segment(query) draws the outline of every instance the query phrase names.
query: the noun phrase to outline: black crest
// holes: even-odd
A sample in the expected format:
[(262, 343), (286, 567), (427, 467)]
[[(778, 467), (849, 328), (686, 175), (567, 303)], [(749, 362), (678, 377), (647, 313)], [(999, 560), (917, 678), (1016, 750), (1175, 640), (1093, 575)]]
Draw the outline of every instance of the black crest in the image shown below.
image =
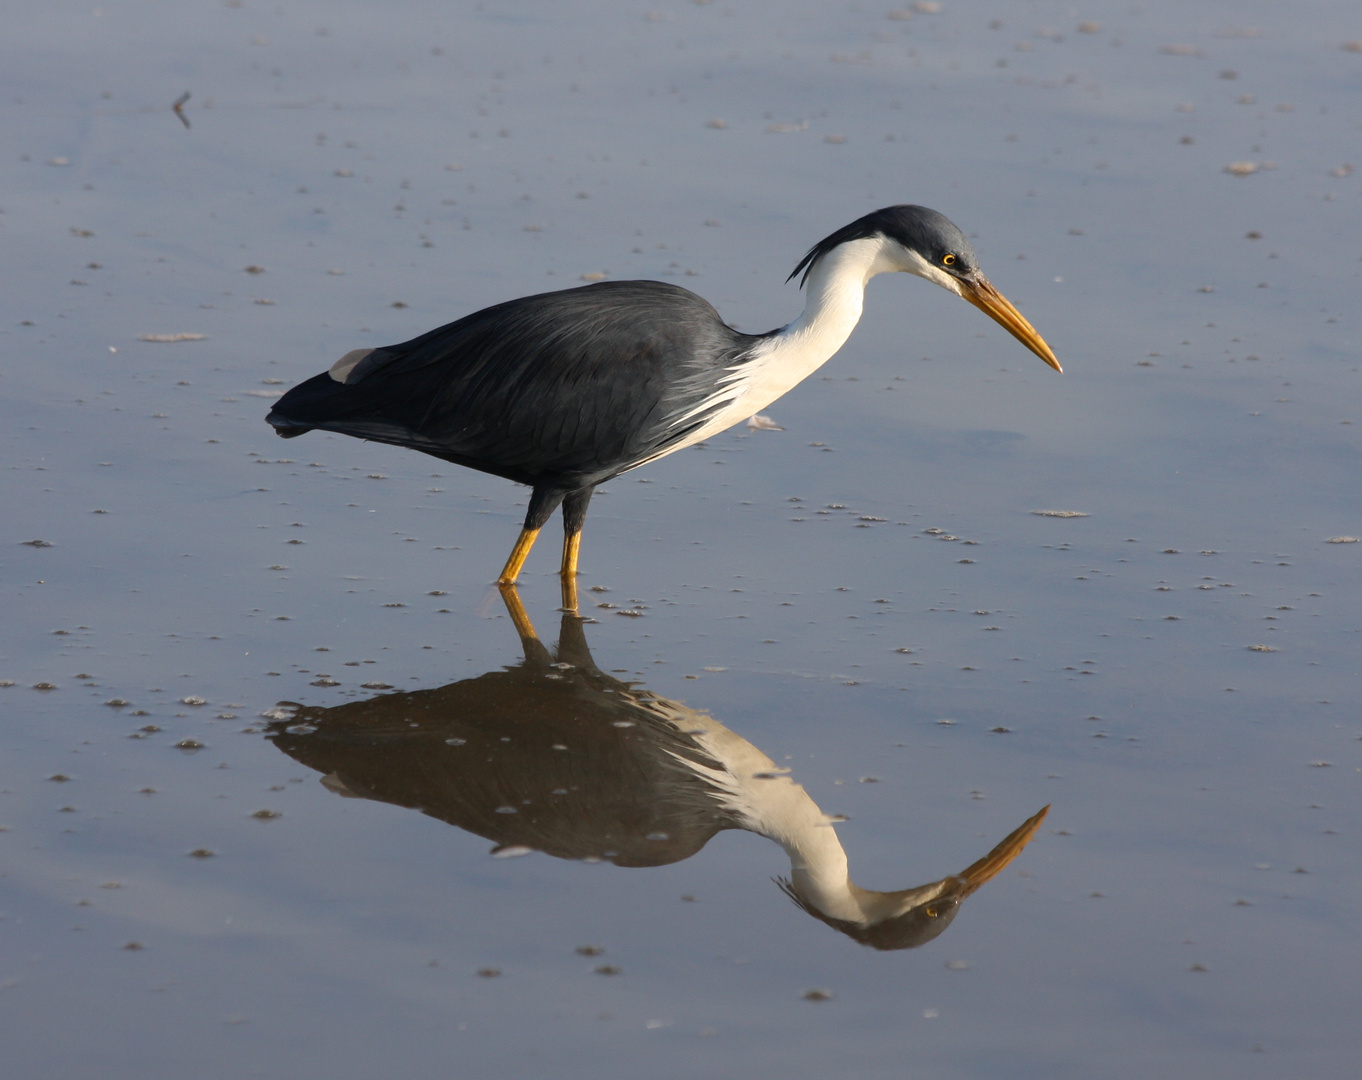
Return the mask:
[(799, 276), (801, 289), (818, 259), (844, 243), (881, 236), (894, 240), (906, 248), (917, 252), (933, 265), (939, 265), (946, 254), (956, 255), (953, 272), (966, 273), (975, 268), (976, 260), (972, 247), (959, 228), (943, 215), (926, 207), (914, 205), (896, 205), (875, 211), (841, 228), (813, 246), (791, 273), (787, 281)]

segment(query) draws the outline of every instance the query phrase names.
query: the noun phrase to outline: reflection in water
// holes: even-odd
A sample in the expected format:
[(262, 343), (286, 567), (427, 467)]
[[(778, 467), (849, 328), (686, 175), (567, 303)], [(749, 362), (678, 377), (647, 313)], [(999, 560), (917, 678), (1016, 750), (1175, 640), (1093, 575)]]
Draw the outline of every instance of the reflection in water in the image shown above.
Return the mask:
[(522, 664), (431, 690), (390, 694), (328, 708), (292, 705), (292, 718), (271, 725), (270, 736), (283, 752), (324, 774), (323, 784), (340, 794), (406, 806), (494, 841), (498, 855), (530, 849), (566, 859), (606, 860), (625, 867), (659, 866), (689, 858), (722, 829), (746, 829), (779, 843), (791, 860), (790, 877), (778, 883), (800, 908), (862, 943), (880, 949), (912, 948), (933, 939), (949, 925), (962, 901), (1010, 863), (1035, 834), (1049, 807), (1045, 807), (963, 872), (916, 888), (887, 893), (863, 889), (849, 880), (846, 856), (831, 822), (804, 790), (760, 750), (710, 717), (605, 674), (592, 661), (580, 617), (564, 614), (556, 656), (539, 641), (512, 588), (503, 592), (525, 650)]

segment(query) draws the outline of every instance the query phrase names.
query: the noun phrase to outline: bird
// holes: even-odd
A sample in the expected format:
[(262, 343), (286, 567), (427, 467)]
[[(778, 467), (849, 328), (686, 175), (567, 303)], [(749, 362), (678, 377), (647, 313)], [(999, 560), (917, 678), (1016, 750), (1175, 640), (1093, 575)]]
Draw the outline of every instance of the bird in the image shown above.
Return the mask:
[(903, 271), (934, 283), (981, 309), (1057, 372), (1062, 366), (1040, 334), (983, 274), (965, 233), (941, 213), (918, 205), (894, 205), (866, 214), (811, 246), (790, 275), (807, 294), (803, 313), (791, 323), (766, 333), (748, 334), (727, 325), (709, 302), (676, 284), (650, 280), (605, 281), (498, 303), (399, 344), (349, 351), (329, 369), (285, 392), (265, 419), (285, 439), (317, 429), (404, 447), (531, 487), (522, 529), (496, 583), (514, 585), (542, 528), (560, 505), (565, 529), (560, 569), (564, 608), (576, 609), (576, 580), (582, 530), (592, 493), (602, 483), (717, 434), (753, 416), (818, 369), (840, 349), (861, 317), (865, 286), (875, 274)]
[(827, 815), (787, 768), (711, 715), (604, 672), (591, 654), (582, 617), (563, 612), (556, 649), (541, 642), (512, 585), (501, 591), (523, 651), (523, 660), (439, 687), (360, 698), (328, 707), (282, 702), (266, 736), (283, 753), (322, 774), (321, 783), (336, 794), (407, 807), (489, 840), (495, 857), (537, 851), (560, 859), (602, 861), (630, 869), (676, 864), (699, 853), (718, 832), (742, 829), (783, 847), (791, 866), (776, 884), (801, 910), (863, 945), (883, 950), (918, 947), (948, 928), (963, 902), (1007, 867), (1036, 835), (1050, 808), (1043, 807), (966, 869), (915, 887), (883, 891), (862, 887), (851, 879), (848, 858), (835, 829), (840, 818)]

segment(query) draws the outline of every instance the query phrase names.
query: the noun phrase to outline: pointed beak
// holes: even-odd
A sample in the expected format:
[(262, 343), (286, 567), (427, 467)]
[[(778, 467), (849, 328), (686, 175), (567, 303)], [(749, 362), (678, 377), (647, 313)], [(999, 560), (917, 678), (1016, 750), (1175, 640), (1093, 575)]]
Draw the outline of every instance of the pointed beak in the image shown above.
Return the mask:
[(995, 877), (1014, 860), (1035, 835), (1049, 810), (1048, 804), (1007, 836), (989, 853), (956, 876), (964, 883), (960, 895), (962, 899), (967, 896)]
[(957, 278), (963, 298), (982, 310), (1005, 328), (1028, 348), (1054, 369), (1062, 373), (1060, 364), (1051, 349), (1027, 320), (982, 274), (976, 274), (970, 278)]

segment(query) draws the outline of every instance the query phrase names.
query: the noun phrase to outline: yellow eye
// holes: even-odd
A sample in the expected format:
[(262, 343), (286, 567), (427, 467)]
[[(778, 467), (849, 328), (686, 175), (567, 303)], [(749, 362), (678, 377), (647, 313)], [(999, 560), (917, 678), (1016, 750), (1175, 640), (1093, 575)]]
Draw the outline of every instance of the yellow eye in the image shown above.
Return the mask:
[(942, 259), (942, 264), (946, 266), (953, 266), (956, 262), (956, 256), (953, 254), (946, 254)]
[[(923, 910), (927, 916), (931, 918), (936, 918), (938, 913), (933, 907), (928, 907)], [(946, 258), (953, 258), (951, 255)]]

